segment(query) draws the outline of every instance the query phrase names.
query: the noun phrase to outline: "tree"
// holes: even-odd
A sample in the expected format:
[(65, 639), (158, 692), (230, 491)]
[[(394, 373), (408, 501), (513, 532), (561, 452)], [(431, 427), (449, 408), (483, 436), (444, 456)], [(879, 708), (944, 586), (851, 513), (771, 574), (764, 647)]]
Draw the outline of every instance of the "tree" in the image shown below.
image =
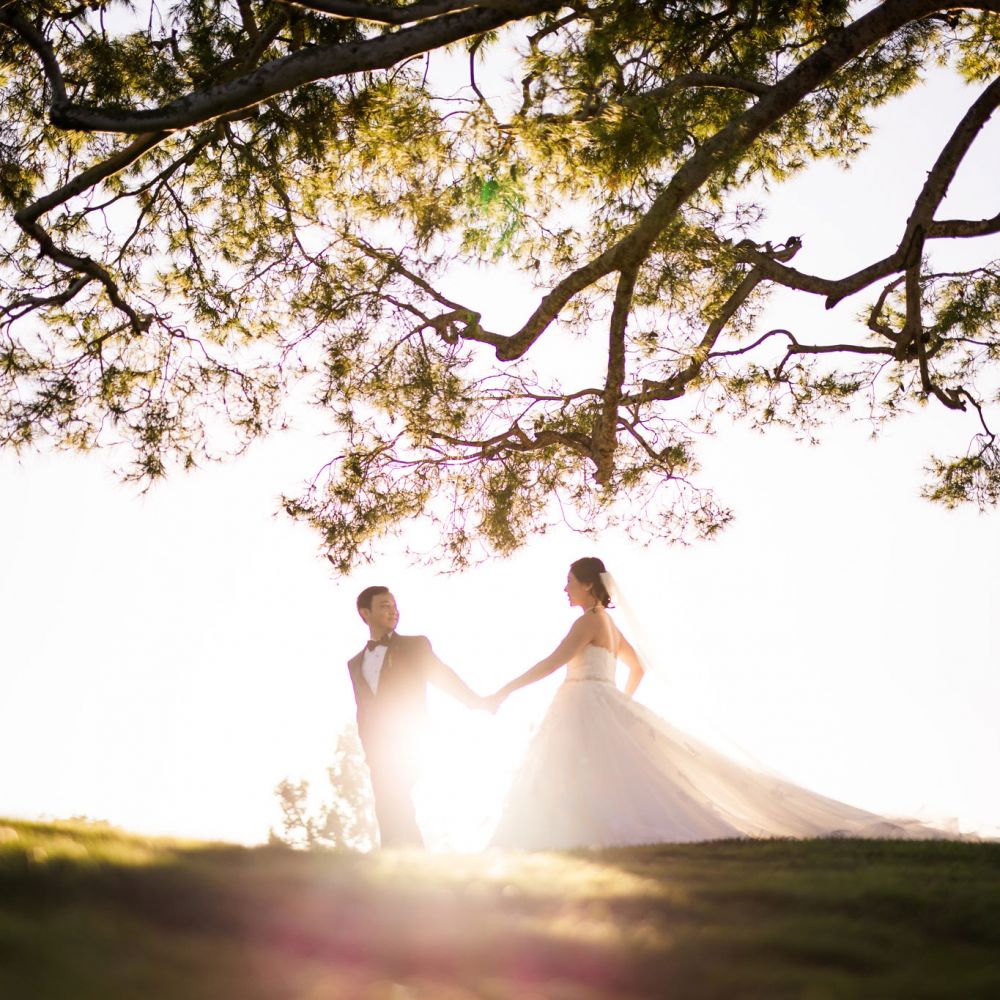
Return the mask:
[(335, 848), (371, 850), (377, 842), (377, 833), (371, 789), (356, 728), (352, 725), (343, 729), (338, 736), (333, 765), (326, 769), (330, 787), (330, 798), (315, 808), (309, 803), (309, 781), (283, 779), (275, 789), (282, 812), (282, 830), (280, 834), (271, 830), (270, 842), (304, 849)]
[[(935, 460), (929, 498), (994, 506), (1000, 494), (1000, 455), (985, 412), (1000, 345), (1000, 266), (990, 261), (959, 275), (934, 269), (935, 243), (1000, 233), (1000, 215), (968, 220), (938, 217), (948, 185), (1000, 101), (1000, 1), (888, 0), (868, 9), (839, 0), (418, 0), (404, 5), (353, 0), (183, 0), (165, 13), (154, 3), (133, 17), (107, 2), (3, 2), (0, 8), (4, 118), (0, 140), (0, 196), (14, 223), (2, 240), (0, 435), (13, 448), (41, 439), (84, 449), (116, 440), (132, 449), (131, 476), (153, 480), (175, 459), (185, 466), (241, 446), (281, 421), (298, 385), (336, 422), (344, 448), (285, 509), (319, 528), (331, 558), (342, 571), (369, 555), (382, 536), (420, 513), (436, 519), (440, 554), (459, 565), (483, 548), (506, 553), (559, 516), (595, 527), (618, 518), (639, 532), (711, 534), (729, 514), (692, 480), (695, 441), (719, 411), (802, 427), (864, 395), (880, 420), (923, 400), (972, 414), (981, 425), (966, 456)], [(761, 209), (745, 199), (754, 184), (776, 185), (821, 156), (849, 163), (866, 144), (871, 110), (912, 88), (934, 63), (962, 76), (971, 96), (945, 146), (928, 157), (928, 173), (891, 253), (833, 278), (796, 269), (793, 260), (809, 234), (760, 236)], [(808, 342), (791, 330), (758, 330), (754, 319), (773, 288), (864, 306), (865, 328), (847, 322), (838, 342)], [(500, 260), (531, 278), (538, 305), (520, 327), (495, 332), (453, 277), (457, 269)], [(518, 99), (490, 104), (476, 80), (493, 64), (514, 62)], [(435, 66), (459, 52), (467, 59), (468, 85), (457, 94), (436, 83)]]

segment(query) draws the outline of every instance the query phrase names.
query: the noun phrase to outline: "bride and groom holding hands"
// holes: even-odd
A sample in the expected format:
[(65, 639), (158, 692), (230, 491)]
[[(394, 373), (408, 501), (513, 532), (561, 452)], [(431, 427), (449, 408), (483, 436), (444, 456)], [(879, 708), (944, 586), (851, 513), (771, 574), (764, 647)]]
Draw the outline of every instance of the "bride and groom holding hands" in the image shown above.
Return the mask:
[(605, 612), (611, 598), (600, 578), (606, 572), (599, 558), (579, 559), (570, 569), (565, 590), (571, 604), (583, 612), (554, 652), (487, 698), (478, 694), (436, 656), (427, 637), (397, 634), (399, 611), (394, 597), (387, 586), (368, 587), (357, 597), (357, 608), (371, 635), (366, 645), (348, 664), (357, 706), (358, 730), (370, 775), (382, 847), (420, 847), (423, 843), (412, 800), (412, 789), (418, 777), (419, 763), (417, 749), (426, 714), (426, 686), (431, 683), (470, 708), (494, 712), (512, 691), (545, 677), (583, 653), (588, 646), (595, 646), (610, 663), (610, 679), (613, 683), (615, 658), (620, 657), (631, 667), (627, 691), (632, 694), (644, 673), (635, 652)]
[[(554, 651), (488, 697), (480, 696), (436, 656), (427, 637), (398, 635), (399, 610), (387, 586), (368, 587), (357, 597), (357, 609), (371, 636), (365, 647), (347, 662), (357, 704), (358, 730), (370, 775), (382, 848), (424, 846), (411, 795), (419, 773), (419, 738), (426, 719), (426, 685), (435, 685), (470, 708), (494, 712), (510, 694), (567, 666), (567, 671), (517, 771), (491, 842), (492, 847), (537, 850), (697, 841), (734, 837), (779, 837), (854, 836), (935, 838), (949, 835), (913, 821), (891, 820), (828, 798), (735, 761), (677, 729), (632, 697), (645, 671), (639, 656), (609, 614), (614, 583), (600, 558), (586, 557), (571, 563), (565, 588), (569, 603), (581, 613)], [(615, 675), (619, 659), (630, 669), (623, 691), (616, 688)]]

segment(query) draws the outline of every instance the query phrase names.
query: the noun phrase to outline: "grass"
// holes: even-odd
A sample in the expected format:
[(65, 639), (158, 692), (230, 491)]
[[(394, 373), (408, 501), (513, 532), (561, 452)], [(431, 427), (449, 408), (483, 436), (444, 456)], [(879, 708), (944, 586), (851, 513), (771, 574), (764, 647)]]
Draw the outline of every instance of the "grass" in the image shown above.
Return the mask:
[(747, 841), (534, 855), (313, 854), (139, 837), (99, 825), (0, 821), (0, 996), (5, 1000), (280, 1000), (468, 1000), (473, 997), (590, 1000), (625, 997), (836, 1000), (840, 999), (1000, 998), (1000, 844), (854, 841)]

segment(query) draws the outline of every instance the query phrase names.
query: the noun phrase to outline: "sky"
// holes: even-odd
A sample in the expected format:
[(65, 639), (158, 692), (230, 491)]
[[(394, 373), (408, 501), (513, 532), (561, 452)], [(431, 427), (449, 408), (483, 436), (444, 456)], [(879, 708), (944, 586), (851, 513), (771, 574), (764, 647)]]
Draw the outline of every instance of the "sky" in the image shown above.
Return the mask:
[[(975, 429), (973, 419), (930, 406), (889, 425), (875, 441), (866, 422), (839, 417), (812, 447), (780, 430), (761, 435), (725, 422), (700, 449), (700, 482), (713, 486), (737, 518), (716, 540), (684, 548), (656, 542), (641, 548), (612, 532), (593, 541), (564, 530), (551, 531), (514, 556), (451, 575), (407, 563), (401, 542), (388, 542), (376, 564), (339, 579), (319, 553), (317, 536), (280, 513), (279, 495), (293, 491), (329, 457), (335, 444), (304, 427), (261, 440), (241, 459), (172, 477), (144, 495), (114, 477), (114, 454), (0, 454), (0, 515), (5, 529), (0, 601), (4, 638), (0, 738), (0, 816), (95, 818), (141, 832), (259, 843), (279, 820), (273, 788), (282, 778), (309, 778), (317, 790), (353, 704), (345, 663), (367, 636), (354, 610), (355, 594), (369, 583), (388, 583), (402, 608), (401, 632), (428, 634), (437, 652), (478, 690), (489, 692), (551, 651), (573, 620), (562, 590), (569, 561), (587, 553), (602, 556), (636, 607), (655, 668), (638, 695), (666, 718), (819, 792), (886, 814), (957, 820), (963, 829), (1000, 830), (995, 774), (1000, 757), (1000, 677), (996, 631), (1000, 516), (934, 507), (918, 496), (929, 454), (961, 452)], [(762, 238), (805, 237), (797, 267), (839, 275), (892, 249), (935, 152), (975, 94), (937, 73), (929, 85), (879, 113), (871, 149), (850, 173), (824, 163), (772, 193)], [(507, 779), (559, 678), (515, 695), (494, 719), (433, 697), (434, 747), (419, 803), (433, 846), (476, 848), (488, 833)], [(941, 216), (985, 217), (997, 212), (1000, 122), (993, 122), (960, 172)], [(506, 274), (484, 270), (464, 299), (485, 302), (485, 325), (510, 330), (530, 311), (534, 300)], [(760, 323), (830, 337), (854, 320), (857, 302), (827, 313), (817, 304), (776, 298)], [(1000, 241), (942, 250), (949, 267), (1000, 256)]]

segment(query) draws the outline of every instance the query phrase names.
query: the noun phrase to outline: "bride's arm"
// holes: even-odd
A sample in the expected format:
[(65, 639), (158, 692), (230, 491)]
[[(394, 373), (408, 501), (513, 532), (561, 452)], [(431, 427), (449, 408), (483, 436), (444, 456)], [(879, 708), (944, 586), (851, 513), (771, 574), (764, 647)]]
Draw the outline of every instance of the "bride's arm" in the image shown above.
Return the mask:
[(634, 648), (621, 632), (616, 629), (619, 641), (618, 652), (618, 657), (629, 669), (629, 675), (624, 688), (625, 694), (631, 697), (635, 692), (644, 675), (645, 670)]
[(575, 622), (565, 637), (551, 654), (502, 687), (493, 697), (501, 701), (514, 691), (544, 678), (565, 664), (584, 648), (593, 638), (594, 624), (592, 616), (583, 615)]

